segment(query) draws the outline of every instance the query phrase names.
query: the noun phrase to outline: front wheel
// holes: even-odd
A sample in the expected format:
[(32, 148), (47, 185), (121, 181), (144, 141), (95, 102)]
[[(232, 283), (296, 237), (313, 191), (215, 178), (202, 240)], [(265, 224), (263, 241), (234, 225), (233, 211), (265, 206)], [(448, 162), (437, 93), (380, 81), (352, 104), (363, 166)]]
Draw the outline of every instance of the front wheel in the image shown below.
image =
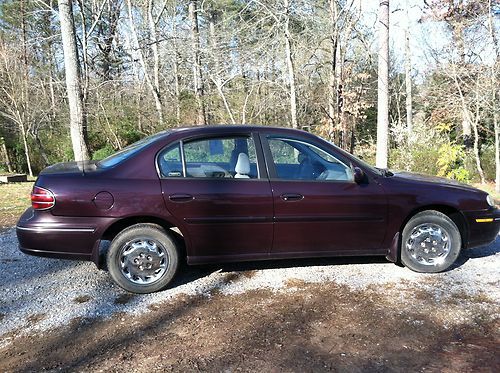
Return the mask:
[(402, 234), (401, 253), (401, 260), (404, 265), (412, 270), (417, 272), (432, 273), (444, 271), (450, 267), (456, 260), (460, 252), (462, 244), (461, 235), (459, 230), (455, 223), (446, 215), (440, 212), (431, 210), (418, 213), (409, 220), (404, 229)]
[(112, 278), (121, 288), (134, 293), (151, 293), (164, 289), (171, 281), (175, 275), (179, 264), (179, 256), (175, 241), (164, 229), (159, 226), (151, 224), (138, 224), (125, 229), (114, 238), (107, 253), (107, 265)]

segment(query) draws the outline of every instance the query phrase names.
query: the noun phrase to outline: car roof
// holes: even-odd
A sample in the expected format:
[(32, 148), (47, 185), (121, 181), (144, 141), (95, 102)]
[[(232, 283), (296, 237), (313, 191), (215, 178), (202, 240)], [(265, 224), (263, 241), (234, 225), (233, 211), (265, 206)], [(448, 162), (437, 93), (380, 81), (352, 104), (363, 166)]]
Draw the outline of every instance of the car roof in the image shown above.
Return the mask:
[(288, 127), (269, 126), (265, 125), (243, 124), (213, 124), (211, 125), (198, 125), (178, 127), (172, 128), (166, 131), (166, 134), (171, 133), (180, 133), (190, 135), (194, 135), (207, 133), (208, 134), (214, 134), (232, 132), (259, 132), (263, 131), (268, 132), (268, 131), (285, 132), (308, 133), (305, 131)]

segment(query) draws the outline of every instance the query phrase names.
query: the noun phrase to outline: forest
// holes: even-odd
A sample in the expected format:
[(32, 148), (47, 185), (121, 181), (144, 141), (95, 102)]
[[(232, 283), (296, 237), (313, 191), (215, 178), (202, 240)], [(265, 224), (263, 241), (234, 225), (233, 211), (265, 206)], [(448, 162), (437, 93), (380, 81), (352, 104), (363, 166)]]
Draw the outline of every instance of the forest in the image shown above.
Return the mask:
[[(315, 133), (371, 163), (375, 163), (377, 135), (378, 34), (377, 17), (378, 8), (389, 1), (345, 0), (1, 0), (0, 5), (0, 172), (24, 172), (33, 176), (50, 164), (64, 161), (102, 158), (146, 136), (169, 128), (187, 125), (228, 124), (256, 124), (294, 127)], [(500, 192), (499, 128), (499, 56), (500, 0), (390, 0), (390, 18), (388, 167), (392, 168), (442, 176), (465, 182), (495, 183)]]

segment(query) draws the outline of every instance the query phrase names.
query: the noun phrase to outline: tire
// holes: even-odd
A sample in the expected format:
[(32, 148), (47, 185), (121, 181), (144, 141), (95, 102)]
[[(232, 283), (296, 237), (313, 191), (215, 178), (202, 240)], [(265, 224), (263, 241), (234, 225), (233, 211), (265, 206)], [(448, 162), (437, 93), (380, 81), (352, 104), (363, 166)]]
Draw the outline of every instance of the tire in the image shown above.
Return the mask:
[(435, 273), (444, 271), (453, 265), (460, 253), (462, 242), (460, 231), (454, 222), (446, 215), (440, 212), (432, 210), (427, 210), (417, 214), (410, 219), (404, 228), (402, 233), (401, 252), (401, 260), (404, 265), (413, 271), (425, 273)]
[(179, 265), (179, 250), (175, 240), (160, 226), (152, 224), (136, 224), (121, 231), (112, 241), (107, 254), (107, 267), (112, 278), (117, 285), (130, 292), (143, 294), (155, 292), (163, 289), (173, 280)]

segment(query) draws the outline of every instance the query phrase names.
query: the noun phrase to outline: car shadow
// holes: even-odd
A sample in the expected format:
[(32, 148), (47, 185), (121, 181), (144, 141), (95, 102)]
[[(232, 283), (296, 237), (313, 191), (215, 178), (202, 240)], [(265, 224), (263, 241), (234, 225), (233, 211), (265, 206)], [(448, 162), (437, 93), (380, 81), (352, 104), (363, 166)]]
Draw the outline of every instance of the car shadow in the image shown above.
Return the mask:
[(260, 270), (273, 269), (300, 268), (306, 267), (327, 266), (362, 264), (386, 264), (390, 262), (382, 256), (365, 256), (361, 257), (341, 257), (321, 258), (289, 259), (254, 261), (231, 263), (199, 265), (192, 265), (182, 264), (177, 275), (168, 288), (174, 288), (178, 286), (184, 285), (210, 275), (215, 272), (220, 272), (224, 273), (235, 272), (242, 273)]
[(462, 250), (459, 256), (453, 265), (445, 271), (447, 272), (460, 267), (470, 260), (470, 259), (474, 259), (483, 258), (496, 255), (496, 254), (500, 253), (500, 236), (497, 236), (496, 240), (488, 245)]

